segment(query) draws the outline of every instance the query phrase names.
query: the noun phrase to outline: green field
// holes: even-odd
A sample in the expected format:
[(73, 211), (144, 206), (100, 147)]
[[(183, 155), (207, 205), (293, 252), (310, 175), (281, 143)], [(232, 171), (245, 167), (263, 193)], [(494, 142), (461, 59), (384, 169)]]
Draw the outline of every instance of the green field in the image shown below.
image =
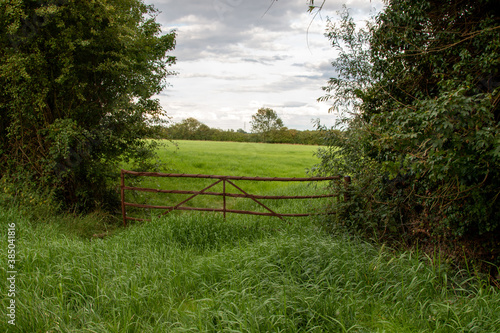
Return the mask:
[[(304, 218), (282, 221), (276, 218), (229, 214), (225, 221), (220, 214), (186, 213), (172, 214), (146, 222), (130, 223), (127, 228), (121, 228), (119, 215), (111, 225), (98, 212), (87, 216), (61, 216), (37, 217), (21, 209), (0, 207), (0, 238), (7, 239), (8, 225), (14, 223), (16, 231), (16, 309), (15, 326), (7, 323), (7, 245), (0, 247), (0, 276), (2, 287), (0, 332), (9, 332), (496, 332), (500, 331), (500, 292), (470, 272), (453, 271), (437, 258), (422, 257), (417, 253), (402, 253), (361, 241), (345, 235), (332, 235), (322, 231), (318, 218)], [(315, 163), (314, 147), (204, 142), (179, 142), (179, 151), (170, 146), (159, 152), (172, 172), (267, 176), (306, 176), (304, 169)], [(305, 184), (297, 188), (283, 185), (266, 191), (289, 193), (317, 190)], [(86, 237), (97, 224), (113, 231), (105, 238)], [(304, 204), (293, 202), (278, 203), (283, 210), (303, 209)]]
[(175, 145), (165, 140), (164, 146), (160, 148), (158, 153), (160, 157), (166, 164), (163, 170), (167, 172), (199, 174), (274, 177), (307, 177), (306, 170), (320, 161), (312, 155), (318, 148), (317, 146), (253, 143), (225, 142), (201, 141), (175, 141)]
[[(176, 141), (174, 145), (166, 140), (157, 152), (163, 164), (160, 170), (164, 173), (220, 175), (259, 177), (312, 177), (306, 171), (319, 161), (314, 155), (318, 147), (302, 145), (285, 145), (254, 143), (195, 141)], [(298, 182), (261, 182), (240, 180), (233, 182), (247, 193), (263, 195), (267, 194), (278, 195), (301, 195), (324, 194), (327, 182), (313, 184)], [(127, 176), (126, 185), (158, 189), (181, 190), (200, 190), (214, 183), (217, 179), (164, 178)], [(126, 192), (126, 200), (130, 202), (153, 205), (172, 206), (186, 199), (191, 195), (173, 194), (153, 194), (142, 192)], [(302, 200), (286, 203), (288, 210), (281, 213), (308, 213), (324, 204), (326, 200)], [(188, 202), (183, 206), (207, 208), (222, 208), (222, 198), (213, 196), (198, 196)], [(249, 199), (227, 198), (227, 209), (251, 210), (263, 212), (267, 211)], [(129, 215), (142, 218), (148, 218), (152, 215), (158, 215), (163, 211), (128, 208)], [(285, 203), (274, 200), (264, 200), (263, 203), (277, 209)], [(213, 192), (223, 192), (221, 183), (209, 189)], [(226, 191), (232, 193), (242, 193), (227, 183)]]

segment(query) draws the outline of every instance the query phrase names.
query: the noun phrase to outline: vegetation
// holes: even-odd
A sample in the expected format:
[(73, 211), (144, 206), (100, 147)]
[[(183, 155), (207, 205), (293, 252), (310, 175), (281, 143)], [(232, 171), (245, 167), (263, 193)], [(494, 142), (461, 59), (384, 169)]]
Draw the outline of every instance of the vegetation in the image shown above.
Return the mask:
[(155, 9), (139, 0), (79, 1), (9, 1), (0, 2), (0, 175), (5, 183), (7, 178), (12, 191), (39, 190), (52, 197), (55, 203), (61, 203), (67, 208), (88, 209), (108, 203), (117, 198), (108, 182), (115, 179), (120, 161), (130, 159), (145, 160), (152, 154), (154, 147), (148, 146), (142, 138), (153, 135), (154, 125), (160, 122), (164, 113), (158, 101), (150, 98), (165, 87), (164, 77), (172, 73), (168, 68), (176, 59), (165, 54), (175, 47), (175, 32), (160, 36), (161, 29), (155, 18)]
[[(161, 132), (162, 109), (151, 96), (161, 90), (174, 58), (165, 55), (176, 45), (174, 32), (160, 37), (154, 9), (138, 0), (56, 1), (5, 1), (0, 4), (0, 183), (0, 236), (16, 246), (15, 326), (1, 320), (0, 330), (7, 332), (178, 332), (195, 331), (288, 332), (495, 332), (500, 330), (499, 266), (500, 234), (499, 52), (498, 19), (491, 0), (446, 2), (395, 0), (364, 29), (358, 29), (345, 11), (339, 25), (330, 24), (327, 35), (341, 55), (333, 64), (341, 77), (330, 79), (324, 100), (334, 99), (334, 109), (348, 113), (338, 129), (326, 132), (328, 146), (318, 150), (319, 163), (312, 173), (353, 175), (351, 188), (333, 184), (347, 201), (329, 201), (326, 208), (333, 215), (282, 221), (276, 218), (230, 215), (224, 220), (220, 214), (182, 213), (158, 217), (154, 211), (144, 212), (153, 221), (120, 228), (120, 218), (99, 210), (80, 216), (77, 210), (99, 207), (116, 196), (118, 166), (142, 170), (148, 166), (132, 164), (152, 156), (154, 147), (164, 162), (161, 171), (264, 176), (304, 176), (304, 168), (313, 164), (312, 147), (242, 143), (184, 141), (159, 149), (154, 140), (144, 140)], [(260, 127), (257, 115), (253, 124), (266, 142), (291, 134), (268, 108), (257, 112), (275, 125)], [(282, 187), (250, 188), (252, 193), (294, 195), (322, 190), (308, 185)], [(211, 129), (191, 118), (166, 132), (209, 135)], [(301, 212), (320, 208), (307, 201), (277, 201), (280, 211)], [(382, 243), (415, 245), (410, 253), (372, 244), (352, 236), (353, 230)], [(187, 180), (167, 184), (164, 179), (143, 180), (143, 186), (185, 189), (193, 185)], [(5, 245), (0, 248), (0, 279), (7, 282), (9, 252)], [(469, 265), (469, 258), (482, 259), (492, 275), (483, 275), (477, 265)], [(168, 197), (136, 196), (134, 200), (163, 204)], [(73, 209), (71, 214), (56, 215), (57, 202)], [(233, 208), (252, 209), (253, 202), (230, 202)], [(1, 298), (0, 306), (6, 310), (12, 296)]]
[[(500, 327), (500, 295), (498, 291), (472, 278), (463, 278), (468, 272), (450, 274), (440, 262), (419, 261), (416, 255), (393, 253), (386, 249), (379, 249), (362, 242), (345, 238), (334, 239), (317, 229), (307, 220), (289, 225), (278, 221), (231, 216), (225, 221), (217, 215), (195, 215), (171, 216), (151, 223), (133, 226), (114, 236), (90, 241), (67, 236), (58, 232), (58, 223), (53, 219), (38, 227), (12, 210), (2, 210), (0, 214), (1, 236), (5, 239), (6, 224), (15, 220), (21, 232), (17, 243), (23, 254), (22, 267), (16, 281), (18, 305), (15, 328), (1, 320), (0, 327), (4, 332), (82, 332), (90, 330), (96, 332), (170, 332), (193, 331), (212, 332), (230, 330), (245, 332), (279, 331), (290, 332), (306, 331), (329, 332), (363, 331), (408, 332), (496, 332)], [(3, 247), (0, 261), (4, 268), (6, 256)], [(5, 298), (1, 299), (1, 307), (6, 308)], [(5, 280), (5, 271), (1, 270), (0, 277)]]
[(277, 135), (284, 127), (283, 121), (279, 117), (275, 111), (269, 108), (260, 108), (255, 115), (252, 115), (252, 119), (251, 124), (252, 128), (252, 132), (259, 134), (262, 138), (262, 142), (273, 142), (273, 140)]
[[(118, 221), (107, 223), (103, 214), (76, 216), (46, 216), (4, 206), (0, 210), (0, 237), (7, 238), (7, 224), (16, 223), (16, 245), (19, 257), (16, 285), (17, 293), (16, 326), (8, 325), (5, 320), (0, 322), (0, 330), (7, 332), (177, 332), (194, 331), (211, 332), (226, 331), (255, 332), (340, 332), (353, 331), (420, 332), (496, 332), (500, 327), (500, 292), (469, 271), (451, 271), (444, 260), (423, 256), (420, 252), (403, 253), (369, 244), (341, 233), (333, 236), (319, 227), (314, 219), (298, 218), (284, 222), (278, 219), (230, 215), (224, 221), (220, 215), (195, 213), (172, 214), (148, 223), (133, 223), (125, 229), (117, 228)], [(293, 165), (295, 155), (303, 156), (305, 165), (314, 163), (313, 147), (258, 144), (184, 141), (179, 143), (172, 167), (185, 169), (190, 172), (231, 174), (247, 170), (233, 170), (233, 154), (225, 154), (226, 149), (236, 152), (256, 170), (255, 165), (267, 165), (266, 175), (304, 175), (303, 165)], [(288, 210), (302, 209), (303, 204), (292, 201), (282, 205)], [(6, 247), (0, 247), (0, 267), (6, 267)], [(282, 188), (283, 193), (293, 195), (304, 189)], [(170, 147), (158, 153), (171, 157)], [(3, 296), (0, 306), (6, 308), (8, 299)], [(1, 269), (0, 279), (6, 280), (6, 269)], [(276, 156), (276, 152), (286, 148), (289, 153)], [(92, 237), (92, 233), (104, 232), (98, 237)]]
[(220, 141), (249, 142), (284, 143), (295, 144), (318, 145), (323, 144), (323, 139), (324, 133), (319, 130), (307, 130), (301, 131), (284, 127), (274, 131), (266, 136), (264, 136), (260, 133), (246, 133), (243, 129), (233, 130), (223, 130), (209, 127), (194, 118), (188, 118), (183, 120), (179, 123), (175, 123), (162, 130), (163, 137), (173, 140), (197, 140)]
[(338, 24), (330, 23), (327, 34), (334, 47), (340, 51), (340, 56), (333, 64), (340, 76), (329, 81), (323, 100), (333, 100), (332, 110), (343, 112), (346, 116), (341, 125), (346, 131), (330, 133), (328, 140), (330, 148), (321, 151), (321, 174), (338, 173), (351, 175), (355, 181), (349, 203), (340, 207), (336, 220), (377, 238), (415, 244), (432, 249), (440, 248), (446, 251), (455, 262), (466, 256), (498, 263), (500, 250), (500, 140), (499, 83), (500, 41), (498, 31), (500, 19), (494, 1), (465, 1), (451, 2), (390, 0), (383, 12), (364, 28), (358, 28), (345, 10)]

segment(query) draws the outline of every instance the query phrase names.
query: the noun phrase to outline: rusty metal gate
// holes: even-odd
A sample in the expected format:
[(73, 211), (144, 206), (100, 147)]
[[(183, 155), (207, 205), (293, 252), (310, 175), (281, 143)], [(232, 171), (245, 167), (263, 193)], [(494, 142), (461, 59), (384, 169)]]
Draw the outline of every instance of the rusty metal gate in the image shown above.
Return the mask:
[[(309, 216), (314, 214), (303, 214), (277, 213), (258, 200), (261, 199), (307, 199), (333, 197), (337, 194), (327, 194), (303, 196), (280, 196), (258, 195), (249, 194), (232, 181), (237, 180), (260, 181), (282, 181), (291, 182), (298, 181), (302, 182), (306, 181), (310, 182), (332, 180), (339, 180), (343, 178), (346, 186), (350, 183), (350, 177), (335, 176), (325, 177), (292, 178), (280, 177), (253, 177), (235, 176), (182, 174), (147, 172), (136, 172), (121, 169), (121, 203), (124, 226), (127, 220), (132, 220), (145, 221), (146, 219), (128, 217), (126, 213), (126, 207), (150, 208), (166, 210), (160, 216), (164, 215), (174, 210), (188, 210), (218, 212), (222, 212), (225, 218), (227, 213), (248, 214), (255, 215), (274, 216), (283, 219), (283, 217)], [(178, 190), (169, 190), (137, 187), (125, 186), (125, 174), (137, 176), (154, 177), (172, 177), (205, 178), (214, 179), (215, 182), (198, 191)], [(173, 206), (168, 206), (150, 205), (125, 202), (125, 190), (160, 193), (192, 194), (191, 196), (184, 200)], [(226, 197), (243, 198), (249, 198), (267, 210), (269, 212), (261, 212), (227, 209), (226, 206)], [(205, 195), (222, 196), (223, 208), (214, 208), (186, 207), (182, 205), (199, 195)], [(223, 192), (208, 192), (207, 190), (222, 182)], [(237, 189), (240, 193), (227, 193), (226, 188), (227, 183)]]

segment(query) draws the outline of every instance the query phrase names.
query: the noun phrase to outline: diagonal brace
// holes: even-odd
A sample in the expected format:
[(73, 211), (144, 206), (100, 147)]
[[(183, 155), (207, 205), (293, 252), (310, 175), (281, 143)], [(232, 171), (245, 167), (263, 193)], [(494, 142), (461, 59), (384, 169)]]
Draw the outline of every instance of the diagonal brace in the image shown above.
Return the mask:
[(223, 179), (219, 179), (219, 180), (205, 188), (190, 197), (179, 203), (175, 206), (159, 215), (159, 217), (160, 217), (167, 214), (176, 209), (185, 203), (202, 193), (221, 182), (222, 180)]
[(253, 197), (253, 195), (249, 194), (236, 185), (232, 182), (230, 180), (226, 179), (226, 181), (244, 194), (249, 198), (256, 202), (256, 203), (260, 205), (266, 209), (274, 215), (282, 220), (284, 220), (282, 216), (279, 214), (278, 214), (263, 204)]

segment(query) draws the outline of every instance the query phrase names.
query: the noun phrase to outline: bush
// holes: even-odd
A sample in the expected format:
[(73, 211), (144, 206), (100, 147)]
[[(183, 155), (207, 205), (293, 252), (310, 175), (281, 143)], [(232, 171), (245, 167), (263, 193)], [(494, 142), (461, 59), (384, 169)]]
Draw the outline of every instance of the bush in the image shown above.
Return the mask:
[(338, 206), (337, 218), (354, 230), (361, 230), (380, 239), (390, 239), (444, 249), (456, 259), (465, 255), (498, 263), (500, 250), (500, 203), (498, 199), (500, 191), (500, 90), (499, 81), (500, 45), (497, 31), (498, 17), (493, 14), (493, 2), (439, 4), (432, 1), (408, 1), (392, 0), (385, 10), (363, 29), (358, 29), (345, 10), (338, 25), (330, 24), (327, 35), (341, 54), (333, 64), (340, 76), (329, 81), (324, 100), (334, 99), (334, 109), (349, 113), (337, 127), (344, 130), (328, 135), (329, 148), (320, 151), (321, 164), (318, 173), (352, 175), (354, 180), (350, 202)]
[(175, 45), (175, 32), (160, 36), (161, 28), (155, 21), (155, 9), (139, 0), (125, 1), (30, 1), (0, 2), (0, 118), (0, 177), (7, 179), (23, 179), (31, 189), (49, 193), (66, 208), (89, 209), (99, 205), (113, 205), (113, 191), (109, 185), (116, 179), (119, 161), (150, 157), (155, 147), (141, 139), (153, 135), (164, 114), (158, 101), (150, 98), (163, 89), (165, 76), (173, 73), (167, 69), (176, 59), (165, 56)]

